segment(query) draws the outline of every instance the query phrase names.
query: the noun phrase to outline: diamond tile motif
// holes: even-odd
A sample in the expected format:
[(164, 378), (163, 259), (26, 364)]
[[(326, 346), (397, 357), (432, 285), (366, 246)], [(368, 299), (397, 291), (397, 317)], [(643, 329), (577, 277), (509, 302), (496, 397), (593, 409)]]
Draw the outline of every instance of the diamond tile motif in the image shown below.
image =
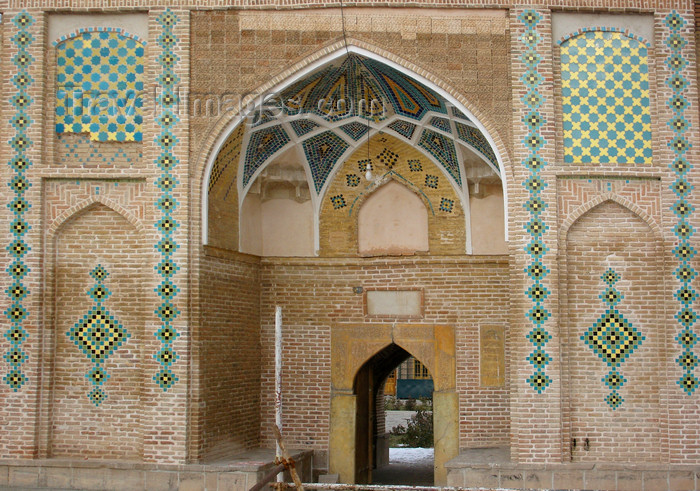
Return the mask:
[[(180, 183), (171, 172), (180, 161), (174, 156), (179, 142), (173, 131), (180, 122), (176, 114), (179, 97), (176, 87), (179, 80), (178, 73), (180, 59), (174, 50), (180, 41), (173, 30), (180, 20), (171, 9), (167, 9), (156, 18), (161, 34), (156, 38), (158, 66), (155, 73), (159, 92), (156, 102), (161, 114), (155, 119), (160, 127), (160, 133), (154, 138), (160, 152), (155, 161), (161, 173), (155, 183), (161, 191), (155, 202), (156, 207), (160, 212), (160, 216), (154, 225), (158, 233), (158, 243), (154, 246), (161, 256), (161, 261), (155, 268), (162, 278), (160, 284), (154, 290), (162, 299), (160, 306), (155, 310), (160, 326), (154, 334), (161, 343), (161, 348), (171, 348), (171, 343), (179, 336), (173, 324), (179, 314), (179, 310), (174, 306), (179, 290), (174, 279), (180, 268), (171, 255), (180, 247), (175, 238), (175, 233), (179, 227), (179, 222), (173, 217), (179, 203), (172, 194)], [(179, 380), (171, 371), (170, 363), (164, 363), (157, 357), (162, 369), (152, 378), (165, 392)], [(177, 354), (173, 351), (173, 361), (178, 358)], [(164, 331), (169, 334), (163, 336)]]
[(650, 164), (652, 158), (651, 125), (647, 47), (643, 42), (619, 32), (595, 30), (583, 32), (561, 42), (562, 99), (565, 163), (586, 164)]
[(613, 390), (605, 399), (609, 406), (615, 411), (624, 401), (617, 391), (626, 380), (616, 369), (640, 346), (645, 338), (614, 306), (621, 301), (623, 296), (613, 287), (621, 277), (613, 270), (609, 269), (600, 277), (608, 286), (600, 296), (607, 308), (601, 316), (581, 337), (587, 346), (612, 369), (602, 380), (607, 386)]
[(305, 140), (302, 145), (314, 182), (317, 193), (321, 193), (320, 192), (334, 166), (349, 147), (345, 141), (330, 130)]
[(297, 120), (290, 121), (291, 127), (298, 137), (301, 137), (314, 130), (320, 126), (316, 123), (307, 119), (301, 119)]
[[(549, 227), (540, 216), (549, 205), (538, 196), (547, 185), (539, 176), (539, 171), (547, 165), (538, 154), (539, 149), (547, 143), (540, 133), (542, 126), (545, 122), (538, 109), (546, 101), (539, 91), (543, 78), (538, 71), (538, 66), (541, 59), (538, 49), (547, 49), (546, 45), (539, 48), (541, 38), (537, 30), (542, 17), (536, 10), (526, 9), (517, 17), (524, 28), (520, 41), (521, 60), (526, 68), (520, 80), (525, 91), (521, 99), (528, 109), (521, 118), (525, 131), (525, 136), (522, 142), (528, 156), (522, 161), (523, 165), (528, 171), (528, 178), (521, 183), (530, 196), (523, 206), (529, 215), (529, 220), (522, 224), (530, 239), (524, 250), (530, 255), (530, 262), (524, 271), (529, 277), (531, 281), (525, 292), (532, 308), (526, 313), (526, 318), (533, 327), (526, 337), (534, 349), (527, 358), (534, 371), (527, 381), (531, 388), (538, 393), (543, 393), (553, 381), (545, 371), (551, 360), (545, 349), (552, 337), (545, 327), (545, 323), (552, 316), (545, 303), (550, 291), (543, 282), (550, 270), (542, 262), (548, 250), (544, 240)], [(456, 122), (457, 135), (459, 139), (467, 143), (494, 164), (498, 168), (497, 160), (484, 136), (474, 127)]]
[(674, 152), (674, 159), (670, 166), (677, 179), (669, 186), (678, 199), (671, 209), (678, 220), (673, 226), (673, 231), (678, 241), (673, 251), (678, 263), (673, 275), (680, 284), (675, 296), (679, 303), (679, 310), (674, 316), (681, 329), (676, 339), (682, 351), (676, 361), (683, 373), (677, 382), (680, 388), (689, 396), (693, 394), (698, 385), (698, 380), (694, 374), (698, 366), (697, 358), (692, 350), (697, 341), (697, 336), (694, 330), (697, 322), (697, 317), (692, 308), (696, 295), (692, 282), (697, 275), (692, 260), (697, 253), (690, 241), (694, 234), (694, 229), (689, 222), (695, 208), (688, 202), (694, 188), (685, 178), (692, 166), (685, 157), (691, 146), (684, 135), (692, 129), (690, 123), (684, 114), (689, 105), (685, 96), (689, 87), (687, 69), (688, 64), (681, 50), (689, 43), (685, 38), (688, 34), (684, 29), (686, 21), (678, 12), (672, 11), (665, 19), (666, 29), (664, 33), (665, 44), (672, 50), (665, 64), (672, 71), (666, 82), (674, 91), (667, 104), (675, 114), (668, 123), (674, 134), (668, 142), (668, 147)]
[(462, 183), (456, 152), (453, 141), (447, 137), (441, 134), (428, 129), (425, 129), (421, 135), (418, 145), (428, 151), (454, 179), (457, 184), (461, 187)]
[(409, 140), (411, 140), (416, 129), (416, 125), (402, 120), (396, 120), (388, 125), (389, 128), (400, 135)]
[(340, 125), (340, 129), (354, 140), (357, 141), (365, 135), (369, 129), (367, 125), (357, 122), (352, 122), (341, 126)]
[(5, 338), (12, 344), (3, 357), (10, 367), (3, 380), (13, 391), (19, 391), (27, 382), (27, 378), (21, 370), (28, 359), (21, 347), (29, 335), (22, 325), (29, 314), (21, 302), (30, 292), (21, 281), (29, 271), (23, 260), (32, 249), (24, 238), (30, 227), (23, 216), (32, 205), (24, 199), (24, 194), (31, 185), (25, 172), (32, 164), (26, 153), (34, 145), (28, 134), (32, 121), (27, 112), (34, 100), (28, 93), (35, 81), (29, 72), (36, 60), (28, 53), (35, 40), (29, 29), (36, 21), (27, 11), (22, 11), (12, 18), (12, 24), (17, 30), (16, 34), (10, 38), (11, 48), (16, 50), (16, 54), (12, 59), (12, 66), (7, 66), (7, 73), (17, 91), (10, 97), (12, 107), (7, 115), (15, 132), (7, 135), (11, 148), (9, 164), (11, 175), (8, 185), (14, 194), (7, 206), (14, 216), (10, 221), (11, 239), (6, 249), (13, 258), (6, 271), (10, 277), (11, 286), (6, 290), (10, 306), (4, 313), (9, 322), (9, 326), (5, 332)]
[[(55, 121), (56, 133), (88, 133), (91, 140), (104, 141), (142, 141), (144, 74), (144, 42), (120, 29), (99, 28), (83, 29), (57, 43), (56, 98)], [(173, 74), (168, 74), (162, 82), (173, 86), (179, 79)]]
[(65, 333), (68, 337), (88, 358), (95, 366), (85, 375), (95, 387), (87, 396), (98, 407), (108, 396), (99, 388), (109, 376), (101, 365), (131, 336), (128, 332), (101, 303), (109, 296), (109, 291), (103, 283), (109, 274), (100, 264), (89, 274), (95, 279), (96, 283), (86, 294), (95, 302), (87, 313), (70, 329)]

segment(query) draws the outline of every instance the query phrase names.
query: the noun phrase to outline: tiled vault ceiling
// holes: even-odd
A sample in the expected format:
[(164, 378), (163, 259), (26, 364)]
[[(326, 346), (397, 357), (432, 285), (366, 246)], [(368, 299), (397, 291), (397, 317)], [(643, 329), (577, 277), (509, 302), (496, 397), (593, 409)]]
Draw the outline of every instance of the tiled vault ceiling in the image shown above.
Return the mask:
[[(308, 172), (311, 193), (322, 195), (334, 172), (356, 149), (366, 144), (368, 136), (383, 132), (396, 136), (418, 147), (441, 168), (457, 189), (463, 190), (468, 182), (500, 182), (497, 158), (487, 139), (471, 119), (435, 91), (405, 74), (381, 62), (355, 54), (350, 54), (322, 67), (283, 90), (278, 96), (270, 98), (263, 107), (259, 107), (242, 122), (247, 128), (243, 137), (240, 131), (233, 131), (221, 148), (227, 148), (230, 139), (241, 138), (242, 149), (234, 165), (240, 170), (229, 179), (240, 177), (240, 182), (222, 182), (214, 172), (211, 177), (220, 182), (210, 182), (208, 187), (238, 185), (241, 191), (241, 199), (266, 167), (294, 154)], [(291, 147), (298, 147), (298, 152), (288, 152)]]

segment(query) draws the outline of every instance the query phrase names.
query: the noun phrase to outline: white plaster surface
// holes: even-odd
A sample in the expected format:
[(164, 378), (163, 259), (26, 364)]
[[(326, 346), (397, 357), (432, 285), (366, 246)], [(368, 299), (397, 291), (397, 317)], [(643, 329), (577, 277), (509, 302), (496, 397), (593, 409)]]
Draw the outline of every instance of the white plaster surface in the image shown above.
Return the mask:
[(379, 290), (369, 290), (367, 293), (367, 310), (369, 315), (384, 316), (416, 317), (422, 315), (422, 303), (421, 299), (422, 295), (422, 291), (408, 290), (387, 291)]
[(311, 200), (301, 203), (288, 199), (273, 199), (262, 203), (262, 250), (263, 256), (314, 256), (313, 211)]
[(358, 246), (360, 254), (373, 255), (396, 255), (427, 251), (429, 247), (428, 236), (428, 212), (422, 201), (417, 195), (401, 184), (391, 181), (372, 194), (363, 204), (359, 212), (358, 221)]
[(53, 14), (49, 16), (48, 25), (48, 38), (50, 42), (56, 41), (61, 37), (74, 33), (77, 29), (92, 27), (103, 27), (120, 28), (129, 33), (137, 36), (145, 42), (148, 38), (148, 17), (146, 13), (131, 13), (129, 14)]
[(571, 13), (555, 12), (552, 16), (552, 40), (555, 44), (563, 37), (579, 30), (584, 27), (613, 27), (623, 30), (628, 30), (632, 33), (642, 37), (648, 42), (653, 43), (654, 38), (653, 15), (629, 15), (581, 13)]

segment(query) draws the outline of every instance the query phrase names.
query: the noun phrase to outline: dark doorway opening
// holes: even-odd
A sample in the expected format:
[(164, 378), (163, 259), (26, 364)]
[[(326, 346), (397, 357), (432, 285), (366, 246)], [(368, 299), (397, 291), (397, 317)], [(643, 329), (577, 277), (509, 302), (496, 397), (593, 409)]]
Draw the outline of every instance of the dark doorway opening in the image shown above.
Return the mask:
[[(386, 383), (404, 362), (414, 360), (409, 352), (393, 343), (370, 358), (357, 372), (354, 383), (354, 392), (357, 399), (355, 443), (356, 453), (356, 469), (355, 482), (359, 484), (432, 485), (434, 481), (434, 462), (432, 452), (413, 448), (389, 448), (393, 442), (396, 446), (396, 437), (392, 437), (387, 430), (387, 410), (385, 396)], [(429, 418), (432, 427), (432, 405), (428, 406), (432, 399), (432, 392), (429, 398), (425, 398), (419, 402), (414, 401), (402, 415), (407, 417), (402, 426), (408, 427), (411, 417), (418, 413), (421, 405), (426, 405), (421, 412), (424, 419)], [(424, 366), (417, 362), (419, 373), (423, 374)], [(432, 437), (429, 446), (433, 446)]]

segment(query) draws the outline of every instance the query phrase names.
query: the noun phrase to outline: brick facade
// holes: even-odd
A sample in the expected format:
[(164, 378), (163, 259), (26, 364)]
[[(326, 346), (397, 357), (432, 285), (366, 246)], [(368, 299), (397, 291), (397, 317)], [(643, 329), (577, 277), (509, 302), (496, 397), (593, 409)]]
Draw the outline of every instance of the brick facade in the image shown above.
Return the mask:
[[(532, 6), (471, 0), (444, 3), (362, 2), (343, 5), (304, 2), (131, 1), (121, 8), (103, 0), (59, 1), (0, 1), (2, 95), (0, 109), (3, 208), (0, 214), (2, 322), (0, 374), (0, 459), (103, 459), (174, 466), (216, 462), (274, 444), (274, 308), (281, 305), (284, 318), (283, 404), (285, 437), (291, 447), (313, 451), (316, 473), (330, 470), (333, 376), (331, 332), (351, 326), (369, 330), (398, 325), (442, 325), (454, 330), (458, 449), (506, 446), (513, 466), (614, 464), (680, 466), (693, 473), (700, 464), (700, 371), (696, 303), (698, 118), (696, 5), (686, 1), (551, 0)], [(428, 209), (428, 251), (363, 253), (358, 247), (359, 208), (389, 179), (409, 189)], [(389, 93), (390, 115), (356, 119), (343, 130), (343, 115), (318, 112), (295, 119), (289, 112), (268, 116), (258, 106), (262, 96), (297, 88), (304, 97), (322, 97), (316, 74), (339, 77), (347, 58), (365, 79), (340, 81), (334, 90)], [(103, 120), (90, 91), (121, 94), (143, 78), (142, 121), (122, 135)], [(85, 82), (100, 63), (105, 76), (110, 66), (135, 67), (79, 87), (75, 111), (86, 127), (56, 132), (65, 101), (57, 95), (77, 65)], [(421, 291), (421, 316), (373, 316), (368, 313), (367, 290)], [(479, 337), (484, 325), (504, 328), (505, 384), (484, 388), (480, 371), (489, 369)], [(83, 316), (99, 306), (109, 312), (114, 346), (84, 345), (74, 337)], [(622, 316), (635, 338), (616, 359), (594, 336), (608, 310)], [(271, 255), (296, 239), (273, 229), (297, 213), (314, 229), (294, 254)], [(123, 43), (100, 54), (56, 49), (68, 39), (80, 46), (80, 33), (103, 33), (105, 42)], [(287, 205), (264, 208), (284, 191)], [(275, 240), (252, 256), (246, 246)], [(586, 85), (587, 72), (610, 84)], [(575, 66), (585, 51), (591, 57), (585, 70)], [(100, 265), (110, 274), (102, 280), (90, 275)], [(110, 289), (107, 298), (95, 297), (94, 285)], [(364, 177), (367, 159), (372, 162), (373, 182)], [(453, 483), (471, 485), (456, 470)], [(99, 381), (91, 374), (98, 369), (110, 376)], [(616, 80), (614, 67), (631, 67)], [(7, 471), (0, 483), (14, 486)]]

